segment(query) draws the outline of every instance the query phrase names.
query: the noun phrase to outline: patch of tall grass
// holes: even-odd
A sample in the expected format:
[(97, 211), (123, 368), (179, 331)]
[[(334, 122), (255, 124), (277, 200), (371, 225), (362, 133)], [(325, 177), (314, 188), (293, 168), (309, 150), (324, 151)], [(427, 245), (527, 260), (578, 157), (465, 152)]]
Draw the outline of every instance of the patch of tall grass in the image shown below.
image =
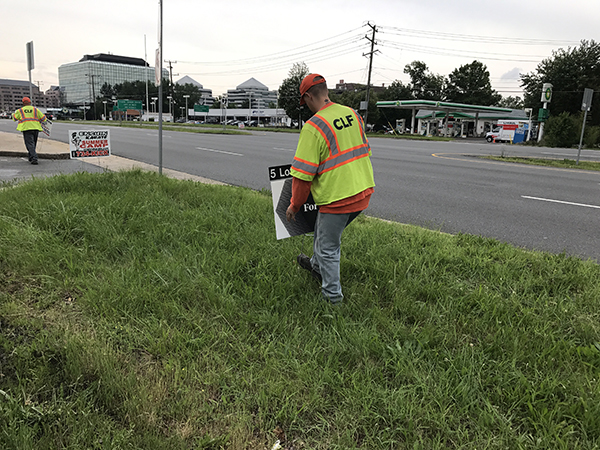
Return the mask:
[(134, 171), (118, 173), (78, 174), (33, 181), (0, 191), (0, 447), (21, 449), (80, 448), (208, 448), (246, 449), (271, 448), (278, 438), (286, 449), (408, 448), (412, 449), (473, 448), (594, 449), (600, 445), (600, 270), (596, 263), (562, 255), (526, 251), (469, 234), (453, 236), (360, 216), (343, 236), (341, 269), (345, 298), (341, 307), (323, 302), (316, 282), (295, 264), (295, 257), (308, 243), (297, 237), (276, 242), (271, 199), (267, 195), (242, 188), (205, 185)]

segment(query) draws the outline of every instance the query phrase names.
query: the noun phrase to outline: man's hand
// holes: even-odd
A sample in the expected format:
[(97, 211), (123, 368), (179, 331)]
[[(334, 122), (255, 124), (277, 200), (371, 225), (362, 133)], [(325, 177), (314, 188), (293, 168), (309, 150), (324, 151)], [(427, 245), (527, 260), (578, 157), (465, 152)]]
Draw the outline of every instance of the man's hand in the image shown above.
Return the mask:
[(286, 213), (286, 218), (288, 222), (295, 221), (295, 217), (296, 213), (293, 210), (291, 205), (287, 208)]

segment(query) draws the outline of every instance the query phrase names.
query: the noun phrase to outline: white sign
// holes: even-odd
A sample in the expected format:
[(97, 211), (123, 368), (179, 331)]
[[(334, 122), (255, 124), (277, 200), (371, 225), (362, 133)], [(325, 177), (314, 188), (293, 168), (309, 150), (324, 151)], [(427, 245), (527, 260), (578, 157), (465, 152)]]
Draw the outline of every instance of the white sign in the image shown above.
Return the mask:
[(542, 91), (541, 102), (545, 103), (549, 103), (551, 102), (553, 85), (550, 83), (544, 83), (542, 89)]
[(52, 126), (53, 124), (50, 120), (46, 120), (46, 121), (40, 123), (42, 128), (43, 133), (50, 137), (51, 133)]
[(160, 86), (162, 78), (161, 69), (161, 59), (160, 48), (157, 48), (155, 54), (155, 84), (157, 87)]
[(109, 130), (69, 130), (69, 143), (70, 157), (71, 159), (92, 157), (111, 156)]
[(313, 232), (317, 214), (318, 211), (311, 194), (300, 210), (295, 216), (295, 221), (288, 222), (286, 218), (286, 211), (289, 206), (292, 195), (292, 177), (290, 173), (291, 164), (281, 166), (269, 167), (269, 178), (271, 182), (271, 187), (275, 220), (276, 234), (278, 240), (294, 236)]

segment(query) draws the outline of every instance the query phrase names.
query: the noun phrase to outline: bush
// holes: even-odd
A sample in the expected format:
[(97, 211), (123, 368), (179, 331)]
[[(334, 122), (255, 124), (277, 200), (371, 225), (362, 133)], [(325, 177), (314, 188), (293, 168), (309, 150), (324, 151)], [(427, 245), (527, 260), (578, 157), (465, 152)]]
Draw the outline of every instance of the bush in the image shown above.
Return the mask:
[(570, 148), (579, 143), (579, 138), (578, 131), (580, 128), (575, 117), (571, 116), (568, 112), (564, 112), (559, 115), (550, 117), (546, 123), (544, 131), (544, 135), (542, 144), (551, 147), (559, 147)]
[(587, 148), (600, 148), (600, 126), (586, 126), (584, 136), (584, 146)]

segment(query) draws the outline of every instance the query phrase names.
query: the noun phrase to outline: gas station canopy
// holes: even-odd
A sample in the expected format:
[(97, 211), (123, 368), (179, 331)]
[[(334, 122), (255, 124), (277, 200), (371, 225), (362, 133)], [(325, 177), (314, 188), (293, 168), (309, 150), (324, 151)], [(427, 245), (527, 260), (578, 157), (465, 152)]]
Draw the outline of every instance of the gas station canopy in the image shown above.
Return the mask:
[[(440, 117), (438, 113), (440, 113), (447, 118), (451, 115), (465, 119), (474, 119), (476, 124), (482, 116), (497, 119), (508, 118), (516, 118), (525, 112), (524, 111), (498, 107), (457, 103), (431, 100), (397, 100), (395, 101), (380, 101), (375, 105), (379, 108), (412, 109), (411, 133), (415, 133), (415, 121), (418, 110), (421, 116), (423, 110), (432, 111), (431, 115), (425, 117), (430, 118)], [(448, 122), (446, 119), (445, 125), (446, 135), (448, 130)]]
[(397, 109), (427, 110), (449, 112), (461, 112), (482, 113), (486, 112), (507, 113), (511, 113), (512, 109), (506, 108), (456, 103), (440, 101), (426, 100), (398, 100), (394, 101), (379, 101), (375, 106), (383, 108), (399, 108)]

